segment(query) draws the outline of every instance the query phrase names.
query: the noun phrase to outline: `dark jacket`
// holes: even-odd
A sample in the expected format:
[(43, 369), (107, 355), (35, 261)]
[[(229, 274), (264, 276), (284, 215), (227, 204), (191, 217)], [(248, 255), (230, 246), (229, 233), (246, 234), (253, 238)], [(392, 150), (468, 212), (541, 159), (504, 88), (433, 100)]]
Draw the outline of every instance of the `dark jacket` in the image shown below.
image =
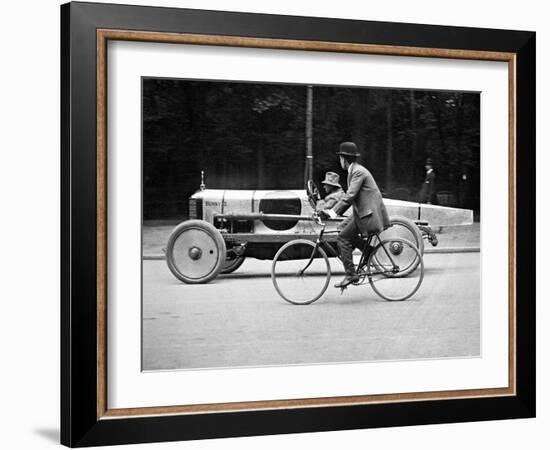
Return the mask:
[(381, 232), (390, 226), (390, 220), (383, 201), (382, 196), (376, 183), (370, 172), (363, 166), (357, 163), (353, 163), (351, 170), (348, 175), (348, 187), (347, 191), (332, 209), (338, 214), (342, 214), (349, 206), (353, 206), (353, 217), (360, 231), (364, 234)]
[(428, 173), (426, 173), (425, 181), (423, 183), (420, 191), (419, 200), (422, 203), (429, 203), (436, 204), (435, 187), (435, 173), (433, 169)]

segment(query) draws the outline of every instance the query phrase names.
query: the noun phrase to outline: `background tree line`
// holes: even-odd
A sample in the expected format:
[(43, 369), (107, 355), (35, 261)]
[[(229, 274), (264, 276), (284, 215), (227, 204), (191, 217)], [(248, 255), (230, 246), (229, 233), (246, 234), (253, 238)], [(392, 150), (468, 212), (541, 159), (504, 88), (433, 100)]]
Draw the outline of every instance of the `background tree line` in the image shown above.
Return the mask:
[[(187, 213), (187, 198), (200, 187), (200, 170), (205, 170), (207, 188), (246, 189), (277, 189), (304, 188), (306, 107), (307, 87), (302, 85), (191, 81), (147, 78), (143, 80), (143, 194), (145, 219), (183, 218)], [(479, 213), (479, 197), (480, 97), (478, 93), (392, 89), (313, 86), (313, 131), (314, 180), (319, 184), (327, 170), (340, 172), (344, 187), (346, 178), (339, 169), (335, 153), (341, 141), (354, 140), (362, 151), (362, 161), (373, 174), (386, 197), (416, 201), (424, 176), (424, 164), (427, 156), (433, 160), (436, 173), (436, 190), (442, 203), (472, 209)]]

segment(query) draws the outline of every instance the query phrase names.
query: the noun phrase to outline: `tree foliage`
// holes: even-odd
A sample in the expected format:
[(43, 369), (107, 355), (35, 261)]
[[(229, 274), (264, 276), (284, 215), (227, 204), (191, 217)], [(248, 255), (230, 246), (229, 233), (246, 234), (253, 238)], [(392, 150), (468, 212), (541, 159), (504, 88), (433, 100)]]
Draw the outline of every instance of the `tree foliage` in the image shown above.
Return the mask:
[[(185, 216), (187, 209), (187, 199), (200, 185), (200, 170), (205, 170), (207, 187), (233, 189), (279, 189), (302, 188), (305, 156), (306, 86), (300, 85), (198, 81), (166, 79), (143, 79), (143, 172), (144, 216), (148, 219)], [(319, 183), (327, 170), (340, 172), (345, 186), (345, 174), (340, 171), (335, 153), (340, 142), (350, 139), (357, 143), (363, 154), (362, 161), (372, 173), (387, 197), (415, 200), (424, 177), (424, 162), (429, 156), (435, 163), (437, 191), (448, 191), (447, 201), (453, 205), (479, 210), (479, 165), (480, 137), (479, 94), (467, 92), (315, 86), (313, 90), (313, 135), (314, 179)]]

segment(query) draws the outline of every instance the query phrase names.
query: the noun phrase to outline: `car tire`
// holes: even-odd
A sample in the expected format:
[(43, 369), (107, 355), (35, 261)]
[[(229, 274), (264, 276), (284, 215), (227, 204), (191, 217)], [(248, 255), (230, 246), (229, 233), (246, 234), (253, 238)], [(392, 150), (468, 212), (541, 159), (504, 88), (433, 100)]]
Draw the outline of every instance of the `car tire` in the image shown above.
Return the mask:
[(245, 259), (245, 256), (239, 256), (232, 259), (226, 259), (222, 265), (220, 272), (222, 274), (228, 274), (232, 273), (238, 269), (243, 263)]
[(398, 237), (406, 239), (415, 244), (418, 249), (421, 256), (424, 254), (424, 244), (421, 232), (413, 220), (402, 216), (391, 216), (390, 219), (391, 226), (380, 234), (380, 238), (384, 240), (393, 237)]
[(169, 237), (166, 249), (166, 261), (171, 272), (179, 280), (189, 284), (207, 283), (218, 275), (226, 258), (226, 246), (223, 238), (219, 231), (212, 225), (202, 220), (188, 220), (176, 226)]

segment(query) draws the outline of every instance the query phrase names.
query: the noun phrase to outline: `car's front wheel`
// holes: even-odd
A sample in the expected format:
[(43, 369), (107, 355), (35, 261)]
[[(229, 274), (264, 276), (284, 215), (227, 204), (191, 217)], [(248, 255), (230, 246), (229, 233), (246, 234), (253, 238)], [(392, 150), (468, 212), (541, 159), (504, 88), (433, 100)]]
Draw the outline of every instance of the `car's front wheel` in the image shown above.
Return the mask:
[(169, 268), (176, 278), (186, 283), (192, 284), (205, 283), (215, 278), (219, 273), (226, 259), (226, 247), (223, 238), (218, 230), (212, 225), (202, 220), (189, 220), (177, 225), (169, 237), (166, 249), (166, 260)]

